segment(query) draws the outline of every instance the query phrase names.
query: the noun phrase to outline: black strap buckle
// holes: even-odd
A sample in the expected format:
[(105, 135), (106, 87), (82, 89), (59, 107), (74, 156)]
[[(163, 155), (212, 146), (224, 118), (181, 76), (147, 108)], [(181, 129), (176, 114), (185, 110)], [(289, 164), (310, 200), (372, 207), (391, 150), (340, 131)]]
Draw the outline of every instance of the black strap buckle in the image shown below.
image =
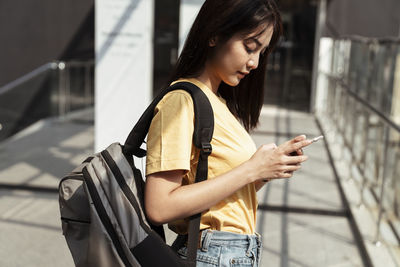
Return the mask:
[(210, 143), (202, 143), (201, 151), (208, 156), (209, 155), (212, 153), (212, 147)]

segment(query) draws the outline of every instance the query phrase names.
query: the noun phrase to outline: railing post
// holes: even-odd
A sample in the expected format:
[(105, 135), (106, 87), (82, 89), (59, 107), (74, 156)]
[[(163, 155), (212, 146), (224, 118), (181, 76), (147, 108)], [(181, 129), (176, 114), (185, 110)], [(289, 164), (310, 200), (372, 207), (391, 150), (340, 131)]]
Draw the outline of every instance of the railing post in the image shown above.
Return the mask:
[(383, 161), (381, 175), (379, 181), (380, 179), (380, 194), (378, 198), (378, 206), (379, 210), (377, 223), (376, 228), (376, 232), (374, 240), (374, 244), (378, 246), (380, 245), (379, 236), (380, 238), (380, 225), (382, 220), (383, 214), (383, 200), (385, 185), (385, 183), (387, 175), (387, 156), (388, 152), (389, 132), (389, 128), (388, 126), (384, 126), (384, 136), (385, 142), (384, 140)]
[(59, 99), (58, 103), (59, 109), (59, 117), (63, 119), (66, 113), (66, 86), (65, 67), (65, 63), (61, 61), (61, 62), (58, 63), (59, 77), (59, 95), (58, 99)]
[(91, 102), (91, 88), (90, 71), (90, 66), (89, 64), (85, 64), (84, 69), (84, 87), (85, 101), (84, 101), (86, 106), (90, 106)]
[(70, 68), (69, 64), (65, 64), (65, 105), (66, 113), (69, 113), (71, 110), (71, 83)]
[(361, 169), (363, 166), (364, 172), (361, 176), (362, 182), (361, 180), (360, 192), (359, 190), (360, 196), (359, 202), (356, 207), (360, 208), (363, 204), (364, 206), (364, 191), (366, 187), (367, 183), (367, 179), (365, 175), (366, 158), (366, 155), (368, 151), (367, 147), (368, 147), (369, 126), (369, 114), (365, 109), (364, 113), (364, 117), (362, 135), (362, 144), (364, 144), (362, 154), (362, 158), (360, 162), (361, 163), (362, 163)]
[[(399, 196), (400, 195), (396, 193), (398, 184), (398, 179), (400, 179), (400, 174), (399, 172), (400, 168), (396, 166), (393, 169), (392, 176), (391, 176), (393, 180), (393, 188), (395, 192), (394, 194), (393, 205), (393, 212), (396, 217), (400, 217), (399, 210), (400, 201)], [(394, 162), (400, 162), (400, 135), (399, 133), (397, 142), (395, 144), (395, 157)]]

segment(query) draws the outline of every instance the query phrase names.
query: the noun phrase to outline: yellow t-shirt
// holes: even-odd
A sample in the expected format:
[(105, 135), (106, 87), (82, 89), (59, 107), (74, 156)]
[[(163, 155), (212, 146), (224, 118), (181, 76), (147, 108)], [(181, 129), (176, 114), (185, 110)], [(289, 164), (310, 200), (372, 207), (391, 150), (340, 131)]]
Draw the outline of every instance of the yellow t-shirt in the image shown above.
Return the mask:
[[(194, 112), (193, 101), (189, 93), (183, 90), (176, 90), (166, 94), (156, 107), (153, 119), (151, 123), (147, 139), (146, 175), (161, 171), (180, 169), (186, 170), (182, 184), (194, 183), (199, 151), (192, 142), (194, 127)], [(218, 96), (207, 86), (195, 78), (181, 78), (171, 83), (171, 85), (179, 81), (187, 81), (195, 84), (206, 94), (212, 106), (214, 114), (214, 133), (211, 141), (212, 152), (208, 159), (208, 179), (213, 179), (239, 165), (250, 158), (256, 150), (255, 143), (240, 123), (229, 110), (224, 99)], [(248, 184), (230, 196), (208, 210), (202, 213), (200, 229), (208, 229), (245, 234), (253, 234), (255, 230), (256, 212), (258, 203), (254, 184)], [(168, 227), (177, 233), (183, 234), (187, 233), (188, 219), (170, 222)]]

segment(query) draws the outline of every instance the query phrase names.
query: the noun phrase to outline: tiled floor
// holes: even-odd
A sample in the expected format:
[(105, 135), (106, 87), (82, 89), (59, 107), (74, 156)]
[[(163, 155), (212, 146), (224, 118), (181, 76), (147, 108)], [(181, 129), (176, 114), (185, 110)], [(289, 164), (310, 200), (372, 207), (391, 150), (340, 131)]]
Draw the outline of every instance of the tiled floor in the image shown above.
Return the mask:
[[(275, 211), (258, 209), (258, 220), (257, 231), (263, 235), (263, 242), (262, 267), (276, 267), (297, 266), (301, 267), (322, 266), (326, 267), (341, 266), (362, 266), (362, 262), (346, 217), (340, 215), (336, 216), (288, 212), (275, 210), (280, 207), (292, 207), (302, 209), (314, 209), (321, 211), (343, 212), (343, 206), (334, 176), (323, 141), (319, 141), (303, 149), (304, 153), (309, 156), (308, 160), (302, 164), (302, 168), (289, 179), (281, 179), (272, 181), (258, 192), (259, 205), (272, 205)], [(300, 134), (305, 134), (309, 138), (320, 135), (318, 128), (311, 114), (278, 109), (270, 107), (263, 110), (260, 128), (252, 135), (257, 145), (274, 142), (278, 145)]]
[(357, 248), (354, 243), (350, 229), (346, 218), (338, 217), (278, 212), (259, 213), (259, 217), (264, 216), (264, 224), (258, 228), (263, 237), (263, 243), (262, 266), (303, 266), (362, 266), (358, 253)]
[(70, 267), (74, 265), (64, 238), (61, 233), (57, 195), (53, 193), (35, 193), (23, 191), (0, 190), (0, 266), (15, 267), (25, 266), (40, 267), (52, 267), (56, 266), (65, 267)]

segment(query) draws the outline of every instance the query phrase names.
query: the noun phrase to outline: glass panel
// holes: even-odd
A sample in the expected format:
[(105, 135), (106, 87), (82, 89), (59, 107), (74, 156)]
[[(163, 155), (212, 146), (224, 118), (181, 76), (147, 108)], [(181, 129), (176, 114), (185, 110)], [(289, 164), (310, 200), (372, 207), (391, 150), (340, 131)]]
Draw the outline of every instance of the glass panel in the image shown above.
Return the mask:
[(354, 117), (355, 121), (354, 138), (353, 148), (354, 154), (357, 160), (362, 164), (363, 164), (364, 155), (366, 148), (365, 140), (366, 134), (365, 128), (367, 115), (361, 103), (357, 102), (354, 104), (355, 108), (355, 113)]
[[(2, 88), (0, 92), (0, 122), (2, 126), (0, 133), (0, 141), (8, 137), (25, 128), (31, 124), (43, 118), (54, 116), (62, 115), (68, 112), (88, 107), (93, 107), (94, 101), (94, 66), (93, 62), (53, 62), (43, 66), (24, 76), (12, 83)], [(18, 99), (18, 105), (15, 105), (15, 99)]]
[[(5, 86), (0, 93), (0, 121), (2, 125), (2, 129), (0, 132), (0, 141), (12, 135), (28, 126), (34, 122), (42, 118), (54, 115), (54, 109), (51, 102), (51, 94), (55, 84), (54, 77), (55, 79), (54, 70), (47, 67), (32, 76), (27, 80), (23, 80), (12, 87), (6, 88)], [(15, 99), (19, 99), (16, 105)]]
[(383, 201), (384, 206), (391, 216), (399, 216), (399, 204), (400, 183), (400, 170), (399, 166), (400, 160), (400, 133), (394, 130), (390, 130), (389, 134), (389, 138), (387, 154), (386, 167), (386, 178)]
[[(325, 116), (329, 117), (323, 123), (328, 125), (330, 129), (335, 129), (336, 133), (342, 135), (354, 156), (352, 164), (356, 164), (361, 173), (361, 179), (366, 182), (366, 187), (362, 189), (362, 183), (357, 183), (361, 190), (371, 190), (378, 206), (381, 199), (385, 216), (392, 222), (393, 230), (400, 236), (400, 131), (386, 123), (389, 119), (400, 126), (400, 46), (399, 42), (371, 40), (333, 40), (332, 55), (332, 71), (327, 76), (327, 88), (322, 89), (327, 92)], [(379, 112), (372, 110), (366, 105), (348, 93), (348, 89), (366, 101)], [(385, 149), (385, 128), (389, 133), (387, 149)], [(318, 75), (326, 76), (322, 72)]]

